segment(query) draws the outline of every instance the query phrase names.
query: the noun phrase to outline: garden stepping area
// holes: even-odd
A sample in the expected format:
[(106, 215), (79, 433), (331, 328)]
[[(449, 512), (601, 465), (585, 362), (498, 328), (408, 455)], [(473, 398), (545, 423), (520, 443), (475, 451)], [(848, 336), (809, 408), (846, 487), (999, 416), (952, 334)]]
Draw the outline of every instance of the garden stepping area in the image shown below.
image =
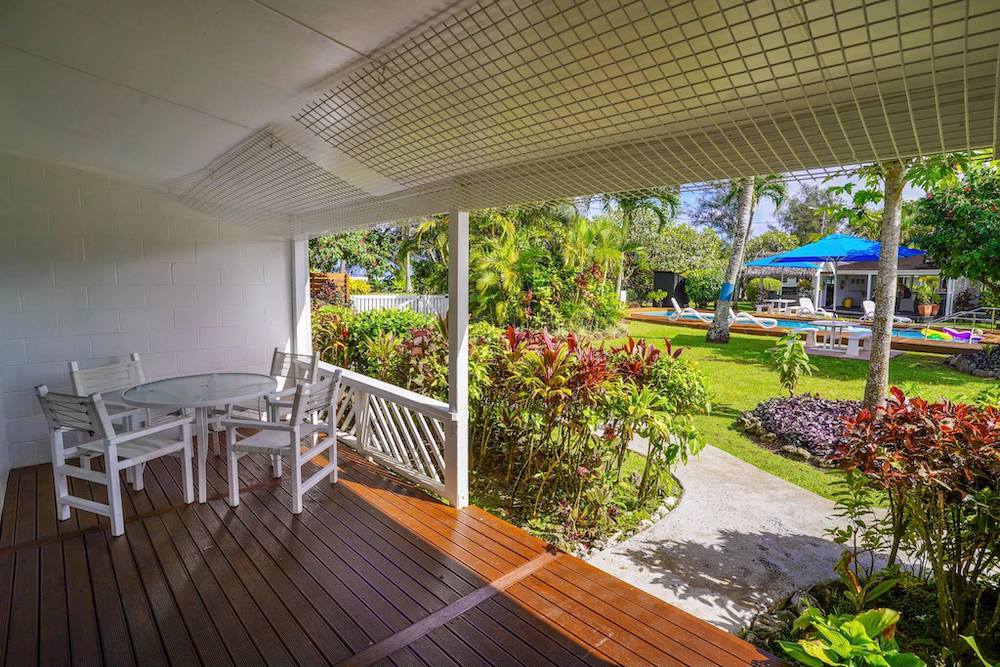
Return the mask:
[(837, 524), (833, 502), (769, 474), (715, 447), (709, 446), (675, 471), (685, 491), (678, 507), (648, 529), (590, 558), (590, 563), (721, 628), (735, 632), (750, 622), (754, 615), (793, 591), (833, 577), (833, 568), (843, 549), (824, 534), (826, 529)]

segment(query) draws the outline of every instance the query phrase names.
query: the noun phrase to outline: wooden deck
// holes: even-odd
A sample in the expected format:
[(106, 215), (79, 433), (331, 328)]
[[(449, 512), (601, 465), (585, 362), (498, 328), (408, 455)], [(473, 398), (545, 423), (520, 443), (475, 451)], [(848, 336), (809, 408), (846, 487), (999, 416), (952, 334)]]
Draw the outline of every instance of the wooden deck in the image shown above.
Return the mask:
[(145, 491), (126, 493), (127, 534), (112, 539), (105, 519), (77, 511), (67, 522), (56, 522), (49, 466), (17, 469), (10, 474), (0, 532), (0, 664), (283, 665), (287, 664), (506, 665), (765, 665), (779, 662), (746, 643), (566, 554), (548, 551), (544, 543), (477, 508), (455, 511), (342, 448), (342, 478), (337, 486), (321, 484), (310, 492), (303, 515), (290, 514), (286, 489), (271, 480), (260, 459), (245, 456), (241, 465), (242, 503), (235, 511), (225, 503), (224, 459), (210, 459), (210, 503), (184, 506), (179, 488), (179, 464), (157, 459), (147, 469)]

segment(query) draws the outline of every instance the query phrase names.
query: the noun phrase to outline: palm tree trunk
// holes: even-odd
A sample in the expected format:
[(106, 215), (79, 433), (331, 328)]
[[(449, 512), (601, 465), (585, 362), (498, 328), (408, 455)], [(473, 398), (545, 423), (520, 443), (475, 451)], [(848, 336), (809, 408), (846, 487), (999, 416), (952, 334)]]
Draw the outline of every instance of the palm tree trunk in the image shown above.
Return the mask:
[(896, 296), (898, 256), (901, 231), (902, 192), (904, 185), (902, 162), (894, 161), (884, 165), (884, 199), (883, 220), (880, 238), (880, 252), (876, 282), (876, 305), (872, 331), (870, 355), (864, 398), (865, 405), (871, 407), (885, 403), (888, 392), (891, 333)]
[(730, 310), (738, 277), (742, 267), (744, 255), (751, 219), (754, 189), (754, 178), (744, 179), (738, 202), (737, 215), (738, 223), (733, 240), (732, 250), (720, 295), (716, 303), (715, 315), (706, 337), (707, 342), (727, 343), (729, 340)]
[[(616, 284), (616, 296), (619, 296), (623, 288), (625, 273), (627, 258), (627, 253), (623, 252), (619, 268)], [(627, 243), (630, 226), (632, 221), (633, 213), (629, 211), (622, 210), (622, 237), (624, 242)]]

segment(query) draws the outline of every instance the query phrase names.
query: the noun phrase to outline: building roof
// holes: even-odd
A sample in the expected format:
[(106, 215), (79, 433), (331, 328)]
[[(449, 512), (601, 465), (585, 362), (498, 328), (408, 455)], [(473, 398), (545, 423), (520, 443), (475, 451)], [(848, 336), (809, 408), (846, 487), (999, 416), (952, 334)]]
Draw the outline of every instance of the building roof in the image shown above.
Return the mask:
[[(929, 260), (928, 255), (922, 253), (922, 255), (900, 258), (897, 265), (899, 270), (938, 270), (939, 267)], [(867, 261), (861, 262), (840, 263), (838, 267), (838, 272), (849, 271), (877, 271), (878, 267), (878, 261)]]

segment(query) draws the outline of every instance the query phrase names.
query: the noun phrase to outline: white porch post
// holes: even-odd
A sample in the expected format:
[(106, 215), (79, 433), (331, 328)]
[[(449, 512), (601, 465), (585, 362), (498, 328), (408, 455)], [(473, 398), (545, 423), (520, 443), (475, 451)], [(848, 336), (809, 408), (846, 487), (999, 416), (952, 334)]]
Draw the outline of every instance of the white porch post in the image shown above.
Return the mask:
[(291, 351), (296, 354), (312, 354), (312, 348), (308, 248), (308, 240), (291, 240), (290, 245), (292, 277), (292, 317), (293, 333), (291, 341)]
[(820, 297), (822, 273), (822, 268), (818, 268), (815, 274), (813, 284), (813, 302), (814, 306), (819, 307), (820, 305)]
[(449, 346), (449, 407), (450, 419), (447, 425), (445, 460), (445, 496), (457, 509), (468, 505), (468, 356), (469, 242), (469, 215), (467, 211), (451, 211), (448, 220), (449, 281), (448, 322)]
[(865, 300), (871, 300), (872, 290), (872, 274), (869, 273), (865, 275), (867, 279), (866, 288), (866, 295)]
[(954, 310), (954, 302), (956, 287), (956, 280), (950, 277), (946, 282), (946, 290), (944, 311), (943, 315), (947, 316), (952, 314)]

